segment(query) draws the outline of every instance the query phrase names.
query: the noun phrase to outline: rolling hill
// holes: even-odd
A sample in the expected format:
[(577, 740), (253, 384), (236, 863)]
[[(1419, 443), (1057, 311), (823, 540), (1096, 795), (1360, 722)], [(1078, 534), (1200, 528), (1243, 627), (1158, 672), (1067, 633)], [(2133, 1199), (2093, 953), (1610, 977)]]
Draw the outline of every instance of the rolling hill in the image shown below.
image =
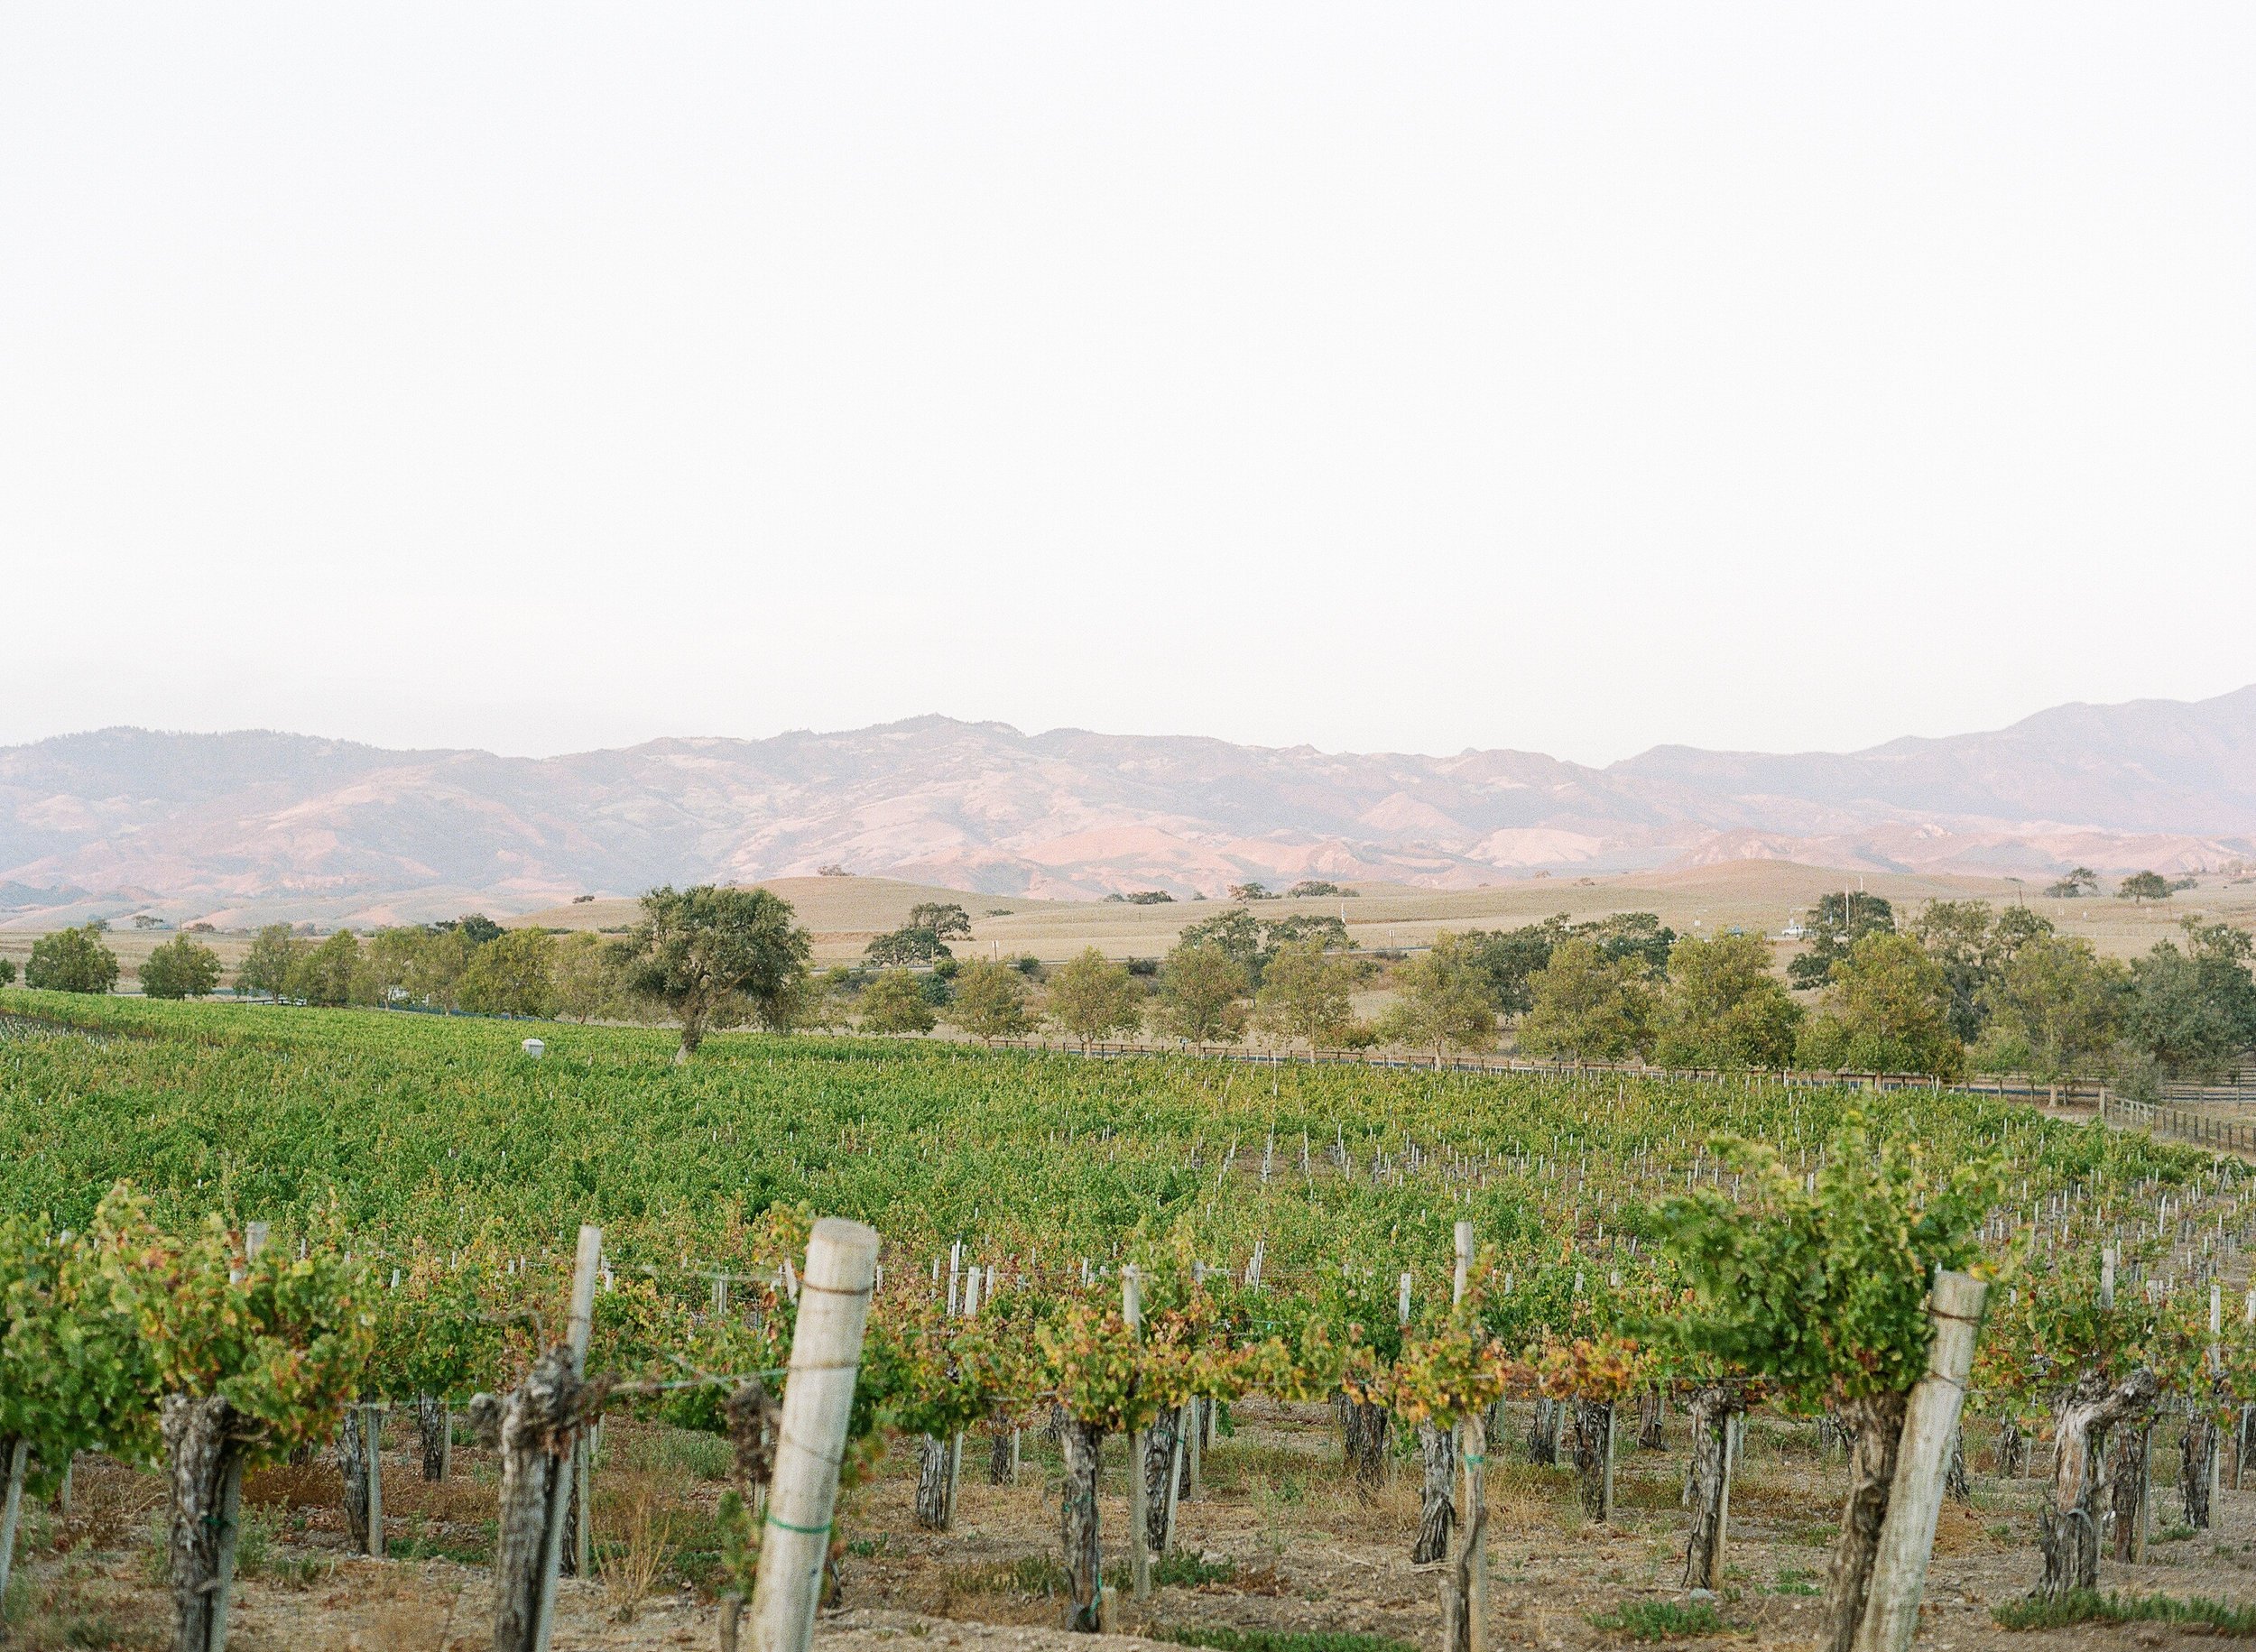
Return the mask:
[(2103, 870), (2215, 868), (2256, 854), (2256, 686), (2205, 701), (2057, 706), (1997, 732), (1893, 742), (1859, 752), (1771, 755), (1662, 747), (1601, 769), (1503, 749), (1437, 756), (1248, 747), (1212, 739), (1017, 729), (933, 716), (839, 734), (793, 732), (762, 740), (685, 738), (536, 761), (470, 751), (395, 751), (286, 733), (171, 734), (118, 727), (0, 750), (0, 922), (46, 922), (70, 911), (134, 908), (235, 922), (275, 913), (364, 924), (450, 913), (474, 902), (502, 912), (544, 907), (579, 892), (629, 893), (660, 881), (809, 875), (827, 866), (999, 894), (1082, 900), (1143, 886), (1217, 894), (1231, 882), (1322, 877), (1462, 889), (1547, 870), (1593, 873), (1765, 858), (1896, 872), (2047, 873), (2081, 862)]

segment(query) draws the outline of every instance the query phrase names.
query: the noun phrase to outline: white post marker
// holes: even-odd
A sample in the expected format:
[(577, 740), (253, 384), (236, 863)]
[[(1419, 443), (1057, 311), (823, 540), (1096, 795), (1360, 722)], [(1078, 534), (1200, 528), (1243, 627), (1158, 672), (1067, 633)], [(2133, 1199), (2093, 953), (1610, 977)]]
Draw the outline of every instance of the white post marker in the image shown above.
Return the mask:
[(521, 1048), (526, 1056), (536, 1060), (541, 1058), (545, 1053), (545, 1042), (538, 1038), (528, 1038), (522, 1041)]
[(818, 1223), (810, 1235), (753, 1604), (752, 1652), (805, 1652), (811, 1641), (873, 1283), (879, 1235), (856, 1223), (829, 1217)]
[(1929, 1294), (1928, 1314), (1934, 1327), (1926, 1377), (1915, 1387), (1909, 1402), (1887, 1515), (1879, 1539), (1865, 1610), (1855, 1643), (1856, 1652), (1908, 1652), (1912, 1644), (1946, 1483), (1952, 1441), (1956, 1433), (1987, 1289), (1986, 1284), (1965, 1274), (1945, 1270), (1937, 1272)]

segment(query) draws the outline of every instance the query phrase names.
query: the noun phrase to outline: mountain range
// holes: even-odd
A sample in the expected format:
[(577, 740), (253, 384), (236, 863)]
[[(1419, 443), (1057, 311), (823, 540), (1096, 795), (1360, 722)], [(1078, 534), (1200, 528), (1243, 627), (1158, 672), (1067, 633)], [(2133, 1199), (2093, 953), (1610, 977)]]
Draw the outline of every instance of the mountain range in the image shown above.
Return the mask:
[(1208, 738), (1043, 732), (931, 716), (843, 733), (791, 732), (766, 739), (685, 738), (540, 760), (468, 751), (401, 751), (272, 731), (190, 734), (116, 727), (0, 749), (0, 921), (21, 926), (96, 910), (237, 923), (281, 916), (368, 924), (450, 914), (476, 902), (498, 912), (535, 909), (580, 892), (633, 893), (659, 881), (743, 881), (840, 868), (988, 892), (1086, 899), (1142, 888), (1217, 894), (1233, 882), (1322, 877), (1462, 888), (1547, 871), (1613, 872), (1767, 856), (1852, 869), (2051, 875), (2070, 866), (2187, 872), (2256, 857), (2256, 685), (2205, 701), (2059, 706), (1994, 732), (1895, 741), (1858, 752), (1772, 755), (1660, 747), (1602, 769), (1506, 749), (1435, 756), (1253, 747)]

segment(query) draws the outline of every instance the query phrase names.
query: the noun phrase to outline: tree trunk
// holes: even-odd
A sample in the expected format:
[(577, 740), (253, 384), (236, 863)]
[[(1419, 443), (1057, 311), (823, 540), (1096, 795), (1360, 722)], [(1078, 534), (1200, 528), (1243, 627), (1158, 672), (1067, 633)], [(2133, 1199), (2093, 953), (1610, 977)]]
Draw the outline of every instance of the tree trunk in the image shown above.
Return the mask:
[(369, 1552), (369, 1475), (372, 1472), (370, 1449), (362, 1426), (365, 1409), (357, 1404), (346, 1406), (335, 1444), (343, 1482), (343, 1502), (353, 1553), (363, 1555)]
[(254, 1426), (227, 1398), (171, 1393), (161, 1400), (160, 1423), (171, 1502), (168, 1550), (176, 1624), (175, 1652), (219, 1652), (225, 1643), (238, 1524), (241, 1476)]
[(1007, 1420), (998, 1417), (991, 1424), (989, 1473), (991, 1485), (1005, 1485), (1012, 1482), (1012, 1448), (1015, 1429)]
[(2026, 1473), (2028, 1465), (2028, 1443), (2017, 1420), (2009, 1417), (2001, 1426), (1995, 1454), (1997, 1470), (2002, 1478), (2019, 1479)]
[(1353, 1472), (1360, 1492), (1367, 1500), (1383, 1485), (1386, 1473), (1386, 1451), (1392, 1416), (1383, 1406), (1348, 1400), (1343, 1406), (1343, 1427), (1345, 1460)]
[(2122, 1419), (2141, 1413), (2153, 1400), (2157, 1382), (2152, 1371), (2141, 1370), (2111, 1390), (2103, 1374), (2088, 1369), (2056, 1405), (2053, 1483), (2040, 1512), (2039, 1541), (2044, 1567), (2037, 1592), (2048, 1599), (2097, 1586), (2098, 1537), (2094, 1508), (2098, 1484), (2097, 1471), (2108, 1431)]
[(919, 1475), (915, 1503), (916, 1523), (928, 1529), (946, 1531), (952, 1526), (952, 1486), (950, 1442), (941, 1437), (925, 1434), (920, 1440)]
[(1668, 1407), (1667, 1391), (1655, 1387), (1641, 1394), (1639, 1403), (1639, 1426), (1636, 1444), (1642, 1449), (1661, 1450), (1665, 1444), (1664, 1428)]
[(2152, 1422), (2150, 1414), (2138, 1419), (2137, 1426), (2125, 1427), (2118, 1434), (2109, 1473), (2114, 1521), (2113, 1558), (2122, 1563), (2143, 1559), (2143, 1518), (2150, 1482)]
[(417, 1420), (423, 1480), (438, 1483), (447, 1480), (450, 1467), (451, 1413), (445, 1400), (438, 1396), (423, 1395), (417, 1399)]
[(1844, 1423), (1855, 1432), (1849, 1460), (1849, 1487), (1831, 1560), (1817, 1645), (1820, 1652), (1851, 1652), (1863, 1618), (1882, 1524), (1887, 1513), (1909, 1396), (1887, 1394), (1849, 1402), (1844, 1408)]
[(1972, 1505), (1972, 1492), (1965, 1452), (1963, 1425), (1954, 1431), (1946, 1477), (1946, 1491), (1950, 1498), (1965, 1505)]
[(1714, 1385), (1694, 1392), (1688, 1407), (1691, 1434), (1688, 1485), (1692, 1518), (1688, 1534), (1685, 1584), (1687, 1589), (1719, 1589), (1728, 1514), (1727, 1443), (1734, 1396), (1727, 1388)]
[(2212, 1517), (2210, 1497), (2212, 1461), (2218, 1448), (2219, 1429), (2213, 1417), (2198, 1413), (2189, 1418), (2181, 1444), (2181, 1484), (2187, 1524), (2198, 1532), (2210, 1529)]
[(1061, 1500), (1061, 1536), (1069, 1594), (1067, 1629), (1081, 1632), (1097, 1632), (1101, 1627), (1101, 1555), (1097, 1498), (1098, 1470), (1104, 1433), (1098, 1428), (1068, 1417), (1063, 1426), (1064, 1481)]
[(1532, 1417), (1527, 1439), (1528, 1459), (1530, 1463), (1553, 1464), (1557, 1463), (1558, 1426), (1555, 1420), (1558, 1402), (1539, 1397), (1534, 1402)]
[(1454, 1490), (1456, 1468), (1456, 1433), (1428, 1418), (1418, 1425), (1422, 1472), (1420, 1518), (1412, 1553), (1413, 1564), (1428, 1564), (1446, 1557), (1455, 1518)]
[(1144, 1430), (1144, 1462), (1147, 1549), (1154, 1556), (1164, 1555), (1170, 1546), (1174, 1501), (1169, 1495), (1169, 1480), (1176, 1466), (1179, 1411), (1171, 1407), (1162, 1411)]
[(1586, 1514), (1591, 1520), (1604, 1521), (1611, 1519), (1608, 1473), (1612, 1457), (1615, 1407), (1610, 1403), (1581, 1399), (1574, 1404), (1574, 1460), (1579, 1493)]
[(578, 1428), (579, 1382), (573, 1372), (569, 1348), (560, 1343), (535, 1361), (522, 1386), (503, 1396), (480, 1395), (472, 1402), (471, 1421), (502, 1457), (495, 1559), (495, 1652), (532, 1652), (544, 1598), (550, 1585), (546, 1569), (551, 1486), (557, 1474), (568, 1472)]

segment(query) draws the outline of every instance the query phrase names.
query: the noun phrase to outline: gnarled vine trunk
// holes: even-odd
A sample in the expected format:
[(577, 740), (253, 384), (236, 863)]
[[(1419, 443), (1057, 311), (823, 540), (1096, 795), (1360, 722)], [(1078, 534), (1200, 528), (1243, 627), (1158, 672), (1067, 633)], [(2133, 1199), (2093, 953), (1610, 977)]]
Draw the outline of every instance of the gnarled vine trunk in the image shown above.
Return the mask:
[(1170, 1481), (1177, 1467), (1180, 1411), (1170, 1408), (1162, 1410), (1144, 1430), (1144, 1461), (1142, 1468), (1145, 1478), (1146, 1540), (1148, 1552), (1155, 1556), (1165, 1554), (1171, 1546), (1179, 1480), (1174, 1495), (1170, 1495)]
[[(570, 1349), (559, 1343), (534, 1361), (522, 1384), (503, 1396), (481, 1394), (471, 1402), (470, 1421), (501, 1457), (494, 1577), (495, 1652), (532, 1652), (547, 1584), (546, 1558), (550, 1541), (561, 1542), (561, 1500), (552, 1497), (557, 1476), (569, 1472), (579, 1429), (580, 1380), (573, 1371)], [(552, 1509), (560, 1529), (550, 1530)]]
[(1962, 1504), (1972, 1504), (1972, 1490), (1965, 1452), (1963, 1425), (1954, 1431), (1946, 1477), (1946, 1490), (1948, 1496)]
[(371, 1553), (370, 1517), (376, 1497), (372, 1495), (371, 1476), (380, 1472), (380, 1436), (372, 1437), (367, 1426), (373, 1408), (356, 1404), (346, 1407), (335, 1442), (344, 1490), (343, 1504), (354, 1552), (364, 1555)]
[(946, 1531), (952, 1527), (954, 1496), (956, 1445), (954, 1439), (925, 1435), (920, 1440), (919, 1474), (914, 1512), (919, 1525), (929, 1529)]
[(1907, 1407), (1907, 1394), (1884, 1394), (1846, 1403), (1841, 1419), (1855, 1435), (1849, 1458), (1849, 1487), (1831, 1559), (1817, 1645), (1820, 1652), (1851, 1652), (1863, 1618), (1882, 1527), (1887, 1513)]
[(2151, 1403), (2158, 1385), (2153, 1372), (2142, 1369), (2112, 1389), (2102, 1372), (2087, 1370), (2055, 1405), (2055, 1454), (2051, 1488), (2040, 1509), (2039, 1542), (2043, 1563), (2038, 1594), (2049, 1599), (2096, 1587), (2099, 1544), (2094, 1506), (2099, 1481), (2098, 1469), (2109, 1431), (2121, 1421), (2141, 1415)]
[(2119, 1432), (2108, 1474), (2114, 1518), (2113, 1557), (2122, 1563), (2143, 1559), (2144, 1527), (2150, 1481), (2152, 1418), (2150, 1412)]
[(1530, 1463), (1556, 1464), (1560, 1426), (1558, 1419), (1558, 1402), (1539, 1397), (1534, 1401), (1530, 1429), (1526, 1438), (1528, 1459)]
[(1615, 1408), (1612, 1403), (1585, 1399), (1574, 1402), (1574, 1459), (1579, 1493), (1586, 1517), (1594, 1520), (1609, 1521), (1613, 1516), (1611, 1474)]
[(2196, 1414), (2190, 1417), (2181, 1441), (2181, 1486), (2187, 1524), (2198, 1532), (2210, 1529), (2212, 1517), (2210, 1494), (2213, 1462), (2219, 1446), (2219, 1429), (2214, 1420), (2205, 1414)]
[(1641, 1449), (1659, 1450), (1663, 1448), (1665, 1442), (1664, 1428), (1668, 1408), (1667, 1392), (1662, 1388), (1646, 1389), (1639, 1398), (1639, 1425), (1636, 1442)]
[(1096, 1632), (1101, 1629), (1101, 1555), (1097, 1499), (1098, 1473), (1104, 1432), (1098, 1427), (1062, 1416), (1060, 1431), (1064, 1459), (1064, 1481), (1061, 1498), (1061, 1540), (1069, 1595), (1067, 1628), (1077, 1632)]
[(176, 1623), (176, 1652), (218, 1652), (225, 1643), (237, 1535), (242, 1471), (254, 1441), (254, 1425), (225, 1398), (173, 1393), (162, 1397), (158, 1416), (171, 1503), (168, 1549)]
[(1015, 1446), (1017, 1436), (1017, 1428), (1005, 1419), (999, 1417), (991, 1424), (989, 1462), (990, 1483), (1000, 1486), (1012, 1483), (1015, 1472)]
[(1687, 1495), (1692, 1513), (1687, 1539), (1685, 1586), (1688, 1589), (1718, 1589), (1728, 1520), (1728, 1451), (1730, 1426), (1736, 1397), (1727, 1387), (1716, 1385), (1698, 1389), (1691, 1397), (1688, 1410), (1691, 1436)]
[(1422, 1470), (1420, 1518), (1412, 1553), (1413, 1564), (1427, 1564), (1442, 1559), (1447, 1554), (1456, 1516), (1454, 1494), (1457, 1454), (1455, 1431), (1428, 1418), (1417, 1425)]
[(1345, 1398), (1341, 1408), (1345, 1456), (1353, 1472), (1359, 1491), (1368, 1500), (1384, 1484), (1387, 1463), (1386, 1454), (1392, 1416), (1385, 1407)]
[(426, 1481), (443, 1482), (450, 1472), (452, 1416), (445, 1398), (425, 1394), (418, 1398), (416, 1413), (422, 1476)]
[(1995, 1450), (1996, 1469), (2002, 1478), (2019, 1479), (2025, 1475), (2028, 1466), (2028, 1444), (2027, 1438), (2016, 1419), (2009, 1417), (2001, 1426)]

